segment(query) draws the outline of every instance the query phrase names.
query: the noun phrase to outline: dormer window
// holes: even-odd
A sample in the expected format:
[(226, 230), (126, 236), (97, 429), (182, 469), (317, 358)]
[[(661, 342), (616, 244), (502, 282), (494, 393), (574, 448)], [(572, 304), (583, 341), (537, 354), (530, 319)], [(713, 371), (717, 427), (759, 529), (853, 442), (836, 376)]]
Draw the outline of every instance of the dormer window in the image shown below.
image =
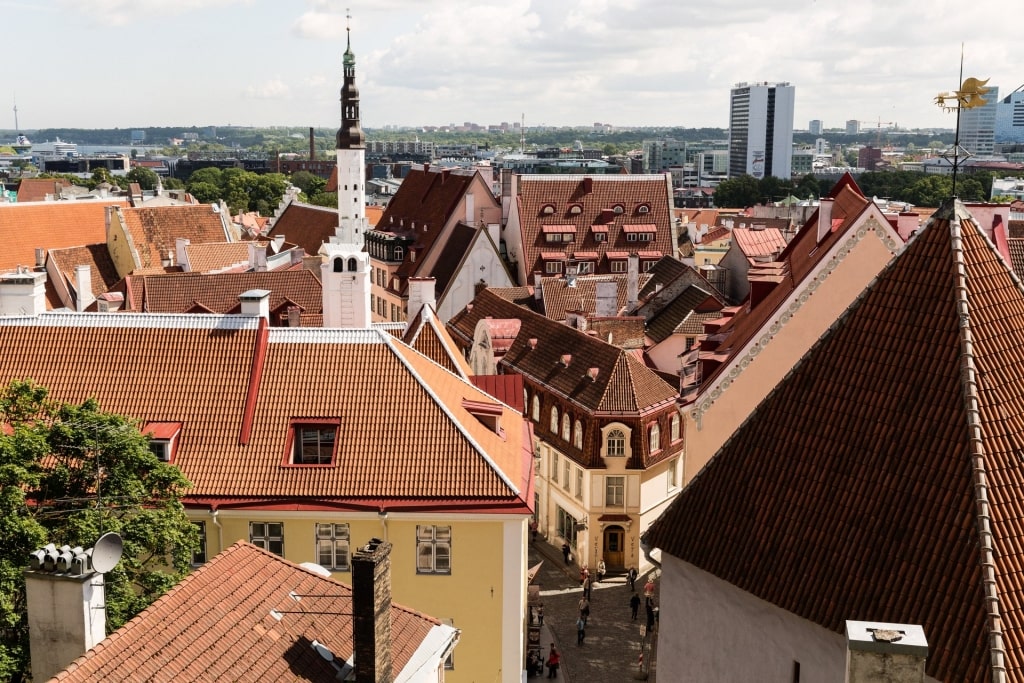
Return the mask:
[(291, 443), (289, 453), (288, 464), (295, 465), (331, 465), (335, 454), (339, 421), (332, 419), (293, 419), (291, 425)]
[(625, 434), (621, 430), (613, 429), (607, 433), (606, 440), (606, 453), (608, 457), (621, 457), (625, 455)]
[(582, 213), (582, 206), (579, 204), (571, 204), (567, 212), (571, 215), (578, 215)]
[(624, 205), (620, 204), (615, 204), (612, 208), (613, 214), (620, 215), (624, 213), (625, 209)]
[(541, 215), (550, 215), (554, 214), (556, 209), (553, 204), (546, 204), (541, 207)]
[(553, 406), (551, 410), (550, 429), (552, 433), (557, 435), (559, 432), (559, 411), (557, 406)]
[(142, 433), (150, 438), (149, 449), (160, 461), (169, 463), (174, 461), (174, 456), (177, 449), (178, 438), (182, 426), (182, 422), (147, 422), (142, 429)]
[(400, 246), (396, 246), (394, 249), (394, 260), (399, 261), (403, 260), (404, 256), (404, 249)]
[(646, 203), (640, 203), (637, 208), (637, 212), (641, 214), (646, 214), (650, 212), (650, 205)]

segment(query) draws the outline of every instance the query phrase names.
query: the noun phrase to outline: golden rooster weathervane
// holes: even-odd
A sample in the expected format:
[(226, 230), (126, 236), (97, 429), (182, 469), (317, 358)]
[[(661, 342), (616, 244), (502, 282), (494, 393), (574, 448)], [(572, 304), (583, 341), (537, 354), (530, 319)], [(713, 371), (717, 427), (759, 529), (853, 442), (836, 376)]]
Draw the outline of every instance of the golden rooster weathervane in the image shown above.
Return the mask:
[[(962, 82), (959, 90), (939, 93), (935, 98), (935, 103), (946, 112), (956, 112), (957, 116), (954, 145), (952, 152), (952, 195), (956, 197), (956, 187), (958, 170), (961, 156), (966, 157), (972, 156), (968, 150), (962, 148), (959, 143), (960, 123), (960, 111), (967, 109), (971, 109), (987, 105), (989, 101), (984, 97), (992, 88), (985, 87), (990, 79), (982, 80), (972, 77), (963, 80), (963, 44), (961, 48), (960, 75)], [(950, 155), (944, 152), (941, 156), (948, 159)]]

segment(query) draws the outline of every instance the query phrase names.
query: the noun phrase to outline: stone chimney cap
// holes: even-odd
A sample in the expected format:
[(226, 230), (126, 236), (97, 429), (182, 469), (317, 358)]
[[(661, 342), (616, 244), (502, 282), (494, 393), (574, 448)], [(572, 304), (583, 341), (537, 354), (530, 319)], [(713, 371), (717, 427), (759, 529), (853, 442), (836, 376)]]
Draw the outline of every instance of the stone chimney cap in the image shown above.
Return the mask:
[(888, 654), (903, 654), (917, 656), (923, 658), (928, 655), (928, 646), (924, 631), (920, 625), (900, 624), (881, 622), (847, 621), (846, 630), (848, 650)]

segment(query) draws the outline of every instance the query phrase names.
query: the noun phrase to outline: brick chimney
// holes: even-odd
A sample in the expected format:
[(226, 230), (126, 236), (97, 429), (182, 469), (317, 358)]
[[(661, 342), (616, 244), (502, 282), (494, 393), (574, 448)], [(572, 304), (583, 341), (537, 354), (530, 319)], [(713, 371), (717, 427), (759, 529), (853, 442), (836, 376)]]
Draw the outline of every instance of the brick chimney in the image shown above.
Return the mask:
[(353, 650), (355, 662), (355, 682), (360, 683), (389, 683), (393, 682), (391, 643), (391, 612), (390, 543), (374, 538), (353, 554), (352, 561)]
[(927, 640), (921, 626), (916, 625), (855, 621), (846, 621), (847, 659), (846, 683), (873, 683), (880, 680), (889, 683), (925, 683), (925, 663), (928, 652)]

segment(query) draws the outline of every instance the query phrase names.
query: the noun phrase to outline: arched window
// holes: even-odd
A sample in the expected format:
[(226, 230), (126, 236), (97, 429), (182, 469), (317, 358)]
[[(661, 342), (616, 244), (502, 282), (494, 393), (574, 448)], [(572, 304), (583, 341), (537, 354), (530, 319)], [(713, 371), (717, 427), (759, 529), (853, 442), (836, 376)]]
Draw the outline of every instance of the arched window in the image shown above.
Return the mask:
[(531, 416), (534, 422), (539, 422), (540, 418), (540, 401), (539, 396), (535, 395), (532, 400), (532, 409)]
[(582, 449), (583, 445), (583, 430), (581, 422), (577, 420), (574, 426), (573, 444), (577, 449)]
[(657, 451), (661, 448), (660, 439), (660, 429), (658, 423), (656, 422), (649, 427), (649, 447), (651, 452)]
[(357, 272), (357, 260), (354, 258), (349, 258), (347, 267), (349, 272)]
[(343, 272), (344, 268), (344, 262), (342, 258), (338, 257), (333, 260), (333, 272)]
[(396, 246), (394, 249), (394, 260), (399, 261), (403, 260), (404, 256), (404, 249), (400, 246)]
[(562, 418), (562, 437), (565, 441), (569, 441), (571, 436), (570, 429), (571, 422), (570, 417), (567, 412)]
[(625, 456), (625, 435), (621, 430), (615, 429), (608, 432), (606, 438), (606, 452), (607, 456)]
[(551, 412), (550, 431), (557, 435), (559, 431), (559, 411), (557, 406), (552, 406)]
[(671, 436), (671, 441), (674, 442), (680, 440), (680, 419), (678, 414), (672, 416), (670, 424)]

